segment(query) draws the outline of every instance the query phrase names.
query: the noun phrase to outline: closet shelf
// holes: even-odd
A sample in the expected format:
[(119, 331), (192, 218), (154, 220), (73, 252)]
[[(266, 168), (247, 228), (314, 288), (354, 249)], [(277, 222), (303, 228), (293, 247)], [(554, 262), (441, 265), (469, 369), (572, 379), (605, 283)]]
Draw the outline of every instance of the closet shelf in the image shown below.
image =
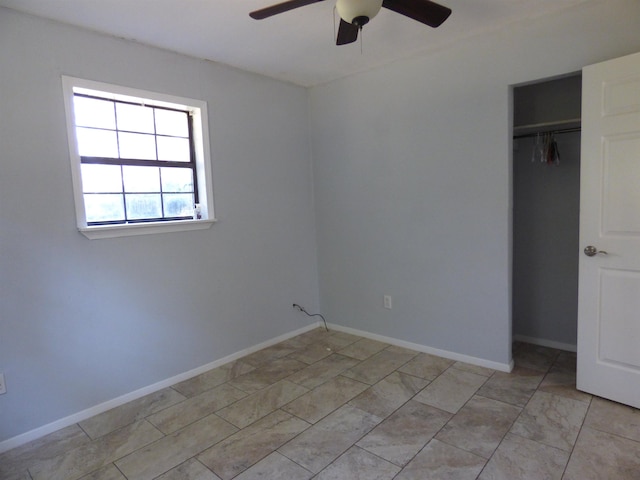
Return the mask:
[(551, 133), (561, 133), (567, 131), (579, 131), (581, 127), (581, 119), (578, 118), (564, 120), (514, 126), (513, 131), (514, 138), (517, 137), (531, 136), (536, 134)]

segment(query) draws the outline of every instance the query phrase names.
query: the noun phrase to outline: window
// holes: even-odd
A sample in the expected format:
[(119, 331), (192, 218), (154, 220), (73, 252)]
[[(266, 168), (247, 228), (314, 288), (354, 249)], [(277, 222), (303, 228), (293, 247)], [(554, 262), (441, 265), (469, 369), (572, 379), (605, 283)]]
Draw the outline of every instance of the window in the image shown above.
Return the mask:
[(206, 106), (205, 102), (67, 77), (63, 78), (76, 211), (79, 230), (89, 238), (98, 238), (192, 229), (209, 228), (214, 221), (208, 140)]

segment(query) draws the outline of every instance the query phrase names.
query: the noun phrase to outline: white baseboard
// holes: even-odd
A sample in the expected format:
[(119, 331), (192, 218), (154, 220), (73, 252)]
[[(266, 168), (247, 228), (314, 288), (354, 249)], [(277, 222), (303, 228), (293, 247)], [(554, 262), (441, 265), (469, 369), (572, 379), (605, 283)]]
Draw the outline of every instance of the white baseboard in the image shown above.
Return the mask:
[[(287, 333), (188, 371), (94, 406), (6, 440), (0, 442), (0, 453), (20, 446), (61, 429), (75, 424), (116, 407), (189, 379), (215, 368), (236, 360), (245, 356), (316, 328), (325, 326), (319, 321), (307, 326)], [(413, 343), (334, 324), (328, 324), (329, 329), (352, 334), (406, 348), (499, 371), (509, 372), (514, 368), (513, 360), (508, 363), (501, 363)]]
[(564, 343), (551, 340), (543, 339), (521, 335), (513, 335), (513, 340), (525, 343), (557, 349), (572, 352), (577, 352), (577, 345), (573, 344)]
[(445, 358), (504, 372), (512, 372), (514, 365), (513, 359), (508, 363), (501, 363), (444, 350), (439, 349), (376, 334), (334, 324), (329, 324), (329, 329), (352, 334), (402, 347), (426, 353)]
[(0, 453), (4, 452), (40, 438), (63, 428), (70, 426), (106, 411), (191, 378), (201, 374), (209, 370), (223, 365), (260, 350), (319, 327), (320, 321), (307, 326), (271, 339), (243, 350), (237, 352), (215, 361), (145, 387), (99, 404), (48, 424), (0, 442)]

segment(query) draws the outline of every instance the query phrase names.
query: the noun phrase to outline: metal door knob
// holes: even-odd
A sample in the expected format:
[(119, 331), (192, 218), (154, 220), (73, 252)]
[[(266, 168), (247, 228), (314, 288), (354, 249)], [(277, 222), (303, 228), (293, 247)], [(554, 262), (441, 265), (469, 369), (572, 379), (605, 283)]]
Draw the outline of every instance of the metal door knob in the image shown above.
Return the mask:
[(592, 257), (596, 255), (597, 254), (606, 255), (609, 254), (605, 251), (601, 251), (597, 250), (597, 248), (593, 246), (586, 246), (584, 250), (584, 254), (590, 257)]

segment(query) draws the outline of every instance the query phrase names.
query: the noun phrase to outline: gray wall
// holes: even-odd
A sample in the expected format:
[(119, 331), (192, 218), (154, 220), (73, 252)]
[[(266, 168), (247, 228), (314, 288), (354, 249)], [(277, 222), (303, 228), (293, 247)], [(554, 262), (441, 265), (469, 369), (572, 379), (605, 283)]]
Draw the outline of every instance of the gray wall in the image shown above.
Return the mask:
[[(304, 89), (233, 69), (0, 9), (0, 370), (5, 373), (9, 393), (0, 397), (0, 441), (208, 363), (251, 346), (310, 324), (311, 320), (290, 308), (294, 301), (314, 312), (318, 307), (318, 293), (307, 96)], [(89, 241), (76, 228), (60, 75), (64, 74), (208, 101), (217, 224), (208, 230)]]
[[(421, 58), (397, 62), (390, 66), (312, 89), (311, 104), (321, 300), (323, 311), (332, 322), (425, 345), (504, 363), (510, 362), (511, 326), (511, 113), (510, 86), (580, 70), (583, 66), (640, 50), (637, 21), (640, 16), (640, 3), (635, 0), (590, 1), (578, 8), (520, 22)], [(383, 309), (383, 294), (393, 295), (393, 310)]]
[[(557, 134), (556, 139), (561, 158), (558, 166), (531, 161), (536, 138), (521, 138), (514, 142), (513, 184), (514, 188), (513, 315), (513, 334), (538, 343), (555, 342), (574, 349), (577, 342), (578, 263), (579, 247), (580, 158), (580, 132)], [(516, 126), (581, 118), (581, 76), (579, 75), (514, 89), (514, 123)]]

